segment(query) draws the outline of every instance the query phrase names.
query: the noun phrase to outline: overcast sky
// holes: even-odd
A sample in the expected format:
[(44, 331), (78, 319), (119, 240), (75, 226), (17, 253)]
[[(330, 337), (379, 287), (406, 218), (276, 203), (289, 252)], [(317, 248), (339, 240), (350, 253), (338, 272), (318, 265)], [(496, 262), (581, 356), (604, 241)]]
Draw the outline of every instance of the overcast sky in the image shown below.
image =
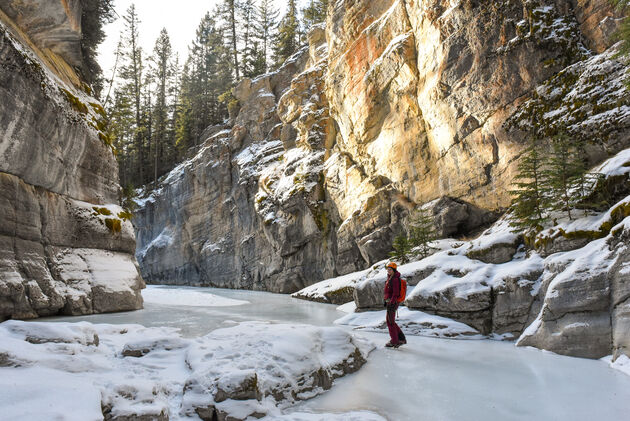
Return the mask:
[[(115, 10), (119, 17), (115, 22), (106, 26), (107, 39), (99, 46), (99, 63), (103, 70), (105, 78), (111, 78), (111, 72), (115, 59), (115, 49), (120, 37), (120, 33), (124, 26), (123, 16), (130, 5), (135, 2), (137, 13), (141, 22), (140, 27), (140, 40), (145, 57), (153, 51), (154, 44), (161, 29), (165, 27), (169, 34), (174, 52), (178, 52), (180, 57), (180, 65), (184, 62), (188, 53), (188, 47), (194, 38), (196, 29), (206, 12), (214, 10), (215, 6), (221, 0), (115, 0)], [(283, 13), (287, 3), (287, 0), (275, 0), (276, 5)], [(307, 1), (302, 0), (297, 3), (301, 5)]]

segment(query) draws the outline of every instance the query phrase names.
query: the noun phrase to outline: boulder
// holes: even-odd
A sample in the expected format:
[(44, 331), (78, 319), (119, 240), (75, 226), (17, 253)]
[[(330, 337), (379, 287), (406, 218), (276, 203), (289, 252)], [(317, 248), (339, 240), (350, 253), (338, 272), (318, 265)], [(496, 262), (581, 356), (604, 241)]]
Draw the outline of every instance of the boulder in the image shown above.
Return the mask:
[(522, 276), (505, 278), (501, 284), (493, 288), (492, 292), (493, 296), (492, 317), (492, 332), (500, 335), (505, 334), (510, 334), (514, 337), (518, 337), (526, 326), (532, 305), (534, 301), (537, 283), (538, 278), (542, 275), (542, 271), (538, 271)]
[(437, 237), (440, 238), (457, 237), (469, 234), (498, 220), (498, 214), (481, 208), (465, 201), (447, 196), (444, 196), (423, 206), (433, 218)]

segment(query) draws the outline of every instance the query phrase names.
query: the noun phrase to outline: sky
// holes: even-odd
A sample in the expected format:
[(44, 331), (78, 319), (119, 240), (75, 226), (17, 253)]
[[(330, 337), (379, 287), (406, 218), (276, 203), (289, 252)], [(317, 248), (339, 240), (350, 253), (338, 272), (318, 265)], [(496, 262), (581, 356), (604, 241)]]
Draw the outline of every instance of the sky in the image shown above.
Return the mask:
[[(154, 44), (162, 28), (167, 28), (174, 52), (178, 52), (180, 57), (180, 64), (184, 63), (188, 53), (188, 47), (194, 38), (196, 29), (200, 21), (207, 11), (212, 11), (220, 0), (115, 0), (114, 4), (118, 19), (105, 27), (107, 38), (100, 46), (98, 60), (103, 70), (105, 79), (111, 78), (113, 65), (115, 61), (115, 50), (119, 40), (121, 31), (124, 27), (124, 22), (122, 18), (130, 5), (134, 2), (140, 21), (140, 40), (145, 57), (153, 51)], [(276, 6), (283, 12), (286, 6), (287, 0), (275, 0)], [(302, 0), (297, 3), (302, 7), (306, 0)]]

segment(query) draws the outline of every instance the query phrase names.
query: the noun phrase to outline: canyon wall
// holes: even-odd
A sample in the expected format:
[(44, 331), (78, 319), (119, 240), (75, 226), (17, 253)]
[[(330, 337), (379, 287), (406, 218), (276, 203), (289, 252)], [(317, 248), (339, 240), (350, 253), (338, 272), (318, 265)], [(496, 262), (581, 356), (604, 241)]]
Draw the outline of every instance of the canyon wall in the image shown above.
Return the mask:
[(0, 193), (0, 209), (3, 216), (0, 220), (0, 321), (9, 318), (28, 318), (58, 314), (84, 314), (142, 308), (140, 289), (144, 286), (134, 256), (135, 238), (129, 215), (118, 204), (118, 170), (111, 143), (103, 130), (105, 118), (103, 107), (91, 95), (89, 86), (81, 82), (74, 69), (80, 65), (81, 7), (78, 1), (4, 1), (0, 2)]
[(394, 237), (405, 230), (410, 210), (430, 202), (443, 235), (466, 236), (491, 223), (510, 203), (509, 191), (519, 155), (531, 137), (547, 138), (560, 131), (587, 140), (588, 158), (593, 165), (630, 146), (630, 98), (623, 82), (627, 66), (616, 58), (612, 35), (620, 19), (606, 1), (503, 1), (499, 2), (386, 0), (374, 2), (343, 0), (331, 2), (326, 23), (310, 32), (307, 45), (278, 71), (239, 83), (234, 92), (241, 109), (225, 127), (209, 128), (197, 155), (171, 172), (157, 191), (144, 200), (135, 220), (138, 239), (137, 257), (146, 281), (156, 283), (206, 285), (291, 292), (322, 279), (355, 271), (387, 257)]

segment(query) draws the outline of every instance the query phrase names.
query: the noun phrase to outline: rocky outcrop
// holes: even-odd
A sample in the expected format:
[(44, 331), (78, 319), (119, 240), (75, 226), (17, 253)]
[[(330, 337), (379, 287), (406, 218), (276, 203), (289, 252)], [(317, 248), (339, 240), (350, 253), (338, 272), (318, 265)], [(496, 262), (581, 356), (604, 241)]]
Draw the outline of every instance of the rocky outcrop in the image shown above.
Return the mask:
[(68, 23), (74, 19), (78, 2), (70, 2), (67, 10), (60, 4), (47, 2), (46, 10), (51, 9), (50, 21), (38, 21), (34, 2), (24, 9), (17, 9), (17, 2), (2, 2), (2, 10), (11, 16), (19, 11), (14, 22), (2, 13), (0, 25), (0, 101), (3, 105), (0, 121), (0, 209), (4, 216), (0, 224), (0, 318), (29, 318), (57, 314), (84, 314), (137, 309), (143, 305), (140, 290), (144, 285), (132, 254), (135, 248), (134, 233), (129, 214), (117, 205), (117, 165), (106, 135), (102, 131), (104, 116), (101, 105), (80, 89), (81, 85), (68, 62), (61, 57), (42, 52), (58, 44), (63, 58), (63, 51), (77, 45), (62, 42), (74, 26)]
[[(148, 282), (222, 286), (292, 292), (318, 281), (364, 269), (388, 256), (394, 236), (406, 231), (410, 212), (422, 205), (430, 207), (442, 236), (468, 237), (491, 224), (510, 203), (509, 191), (519, 157), (529, 136), (550, 136), (560, 130), (589, 140), (588, 157), (593, 165), (630, 145), (630, 98), (621, 78), (627, 66), (615, 58), (610, 32), (618, 23), (616, 13), (605, 0), (571, 3), (553, 1), (480, 2), (406, 1), (357, 2), (348, 0), (331, 3), (325, 28), (317, 26), (309, 36), (309, 45), (275, 73), (242, 81), (233, 92), (241, 105), (228, 130), (208, 137), (198, 155), (172, 172), (157, 193), (143, 203), (136, 222), (139, 240), (138, 259)], [(507, 263), (517, 252), (521, 239), (470, 249), (468, 257), (491, 264)]]
[(58, 55), (72, 66), (81, 66), (83, 59), (81, 53), (80, 44), (82, 36), (81, 27), (81, 0), (3, 0), (0, 4), (2, 11), (42, 50), (47, 49)]

